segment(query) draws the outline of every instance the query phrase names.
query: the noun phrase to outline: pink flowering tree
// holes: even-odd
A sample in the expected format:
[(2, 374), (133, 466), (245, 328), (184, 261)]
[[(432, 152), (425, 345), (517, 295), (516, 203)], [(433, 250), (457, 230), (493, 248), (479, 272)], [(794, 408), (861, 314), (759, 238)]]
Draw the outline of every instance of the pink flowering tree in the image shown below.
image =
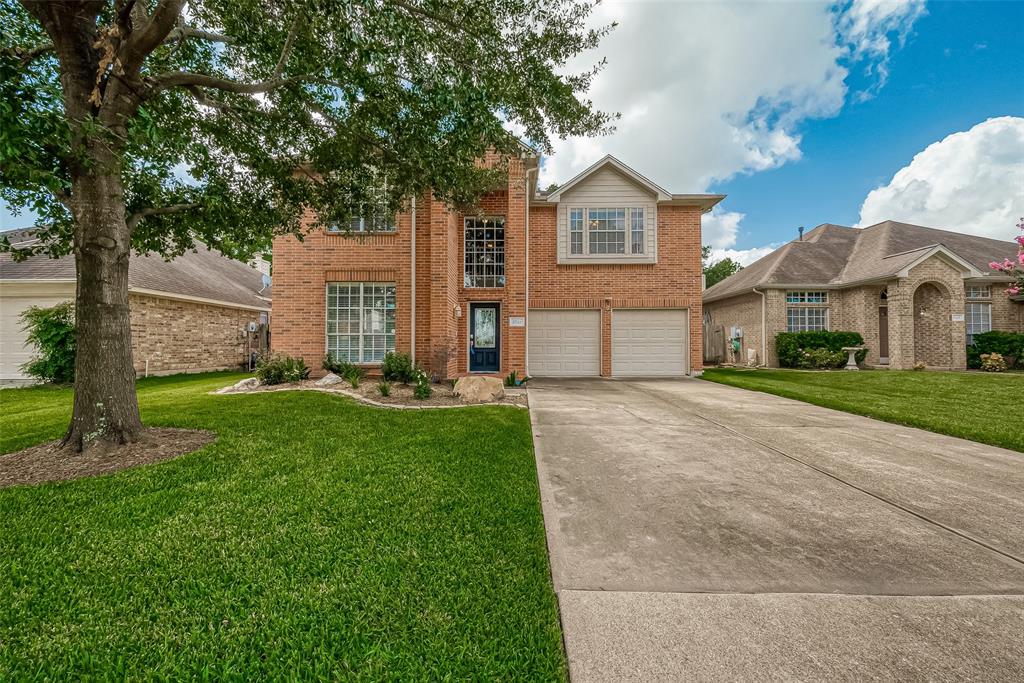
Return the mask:
[(1020, 246), (1016, 260), (1009, 258), (1004, 259), (1002, 262), (994, 261), (989, 264), (994, 271), (999, 271), (1007, 274), (1016, 279), (1006, 290), (1010, 295), (1017, 295), (1024, 291), (1024, 218), (1021, 218), (1016, 227), (1023, 232), (1014, 239)]

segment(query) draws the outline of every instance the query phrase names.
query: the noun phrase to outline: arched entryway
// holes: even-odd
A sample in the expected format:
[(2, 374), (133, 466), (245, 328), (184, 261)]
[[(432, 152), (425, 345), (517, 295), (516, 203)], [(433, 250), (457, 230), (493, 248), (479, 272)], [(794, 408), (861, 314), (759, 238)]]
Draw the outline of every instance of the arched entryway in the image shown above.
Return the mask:
[(915, 363), (923, 363), (928, 366), (952, 367), (951, 335), (952, 331), (950, 296), (944, 285), (932, 282), (922, 283), (915, 291), (913, 298), (914, 322), (914, 351)]

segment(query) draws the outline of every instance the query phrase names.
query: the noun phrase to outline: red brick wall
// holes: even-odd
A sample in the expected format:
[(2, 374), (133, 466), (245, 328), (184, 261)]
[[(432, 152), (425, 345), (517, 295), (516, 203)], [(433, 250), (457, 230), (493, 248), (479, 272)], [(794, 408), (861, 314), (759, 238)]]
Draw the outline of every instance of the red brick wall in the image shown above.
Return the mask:
[(530, 308), (586, 308), (602, 310), (602, 375), (611, 375), (611, 310), (618, 308), (685, 308), (689, 309), (691, 372), (702, 369), (702, 327), (700, 247), (701, 211), (696, 207), (658, 206), (658, 262), (654, 264), (557, 264), (556, 206), (531, 206), (530, 229)]
[[(526, 363), (526, 327), (509, 328), (508, 318), (526, 316), (526, 186), (524, 160), (509, 161), (508, 186), (481, 199), (481, 214), (505, 217), (506, 281), (504, 288), (482, 289), (463, 287), (463, 216), (428, 196), (418, 202), (416, 240), (416, 359), (436, 376), (451, 377), (468, 371), (468, 324), (471, 302), (496, 302), (501, 304), (502, 375), (512, 370), (524, 372)], [(533, 206), (530, 218), (530, 307), (579, 307), (602, 308), (630, 307), (689, 308), (691, 338), (691, 370), (701, 369), (700, 244), (700, 211), (692, 207), (660, 207), (658, 211), (659, 263), (635, 265), (556, 265), (554, 207)], [(279, 237), (274, 244), (274, 309), (272, 319), (272, 349), (301, 357), (318, 372), (325, 349), (325, 284), (332, 281), (373, 281), (396, 283), (396, 349), (405, 353), (411, 350), (411, 213), (400, 214), (397, 233), (359, 238), (312, 232), (301, 242), (293, 237)], [(604, 374), (610, 374), (610, 339), (605, 342)], [(610, 335), (610, 313), (606, 313), (606, 332)]]

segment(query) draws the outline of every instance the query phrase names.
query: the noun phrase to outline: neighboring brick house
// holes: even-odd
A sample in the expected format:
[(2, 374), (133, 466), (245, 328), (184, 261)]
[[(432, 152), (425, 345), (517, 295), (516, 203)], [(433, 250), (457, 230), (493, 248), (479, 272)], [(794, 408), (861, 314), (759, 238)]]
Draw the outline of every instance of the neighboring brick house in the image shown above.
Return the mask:
[[(966, 347), (972, 334), (993, 330), (1024, 332), (1024, 302), (1005, 293), (1010, 278), (989, 268), (989, 262), (1017, 256), (1016, 243), (889, 221), (861, 229), (823, 224), (703, 292), (708, 359), (741, 364), (778, 365), (774, 339), (779, 332), (826, 329), (860, 332), (866, 342), (868, 365), (907, 369), (920, 362), (933, 368), (966, 369)], [(739, 336), (741, 348), (736, 354), (722, 342)]]
[[(271, 304), (270, 287), (264, 287), (263, 275), (257, 270), (196, 243), (196, 249), (167, 262), (157, 255), (132, 255), (129, 265), (129, 298), (131, 309), (132, 358), (138, 375), (215, 370), (246, 367), (251, 353), (265, 347)], [(28, 306), (49, 306), (75, 299), (75, 266), (73, 256), (54, 259), (39, 255), (20, 262), (13, 262), (9, 254), (0, 254), (0, 383), (9, 384), (29, 381), (19, 369), (35, 352), (25, 345), (25, 336), (19, 316)], [(21, 230), (4, 233), (15, 246), (33, 240), (33, 230)], [(250, 324), (255, 323), (256, 332), (250, 332)]]
[(480, 198), (478, 215), (464, 215), (429, 196), (420, 197), (392, 221), (379, 216), (356, 219), (344, 229), (311, 229), (302, 241), (290, 236), (275, 239), (273, 256), (275, 297), (272, 321), (272, 350), (302, 357), (317, 370), (325, 353), (365, 366), (378, 366), (387, 351), (408, 352), (436, 377), (449, 378), (473, 372), (503, 375), (512, 371), (538, 376), (679, 376), (701, 372), (701, 216), (724, 197), (671, 194), (609, 155), (550, 194), (536, 191), (537, 156), (510, 159), (506, 187)]

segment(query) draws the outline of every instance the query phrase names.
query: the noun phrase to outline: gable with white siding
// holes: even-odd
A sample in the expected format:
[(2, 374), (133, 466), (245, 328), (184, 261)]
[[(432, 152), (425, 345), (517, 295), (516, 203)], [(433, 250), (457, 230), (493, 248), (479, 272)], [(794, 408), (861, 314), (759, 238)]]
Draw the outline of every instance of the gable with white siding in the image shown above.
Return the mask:
[[(601, 264), (606, 263), (657, 263), (657, 194), (608, 165), (592, 173), (564, 191), (559, 198), (557, 217), (557, 233), (558, 263), (574, 264), (583, 263)], [(645, 229), (644, 236), (644, 255), (625, 254), (569, 255), (569, 211), (575, 208), (582, 208), (586, 219), (586, 209), (613, 208), (643, 208)], [(627, 251), (629, 243), (629, 215), (627, 210)]]

